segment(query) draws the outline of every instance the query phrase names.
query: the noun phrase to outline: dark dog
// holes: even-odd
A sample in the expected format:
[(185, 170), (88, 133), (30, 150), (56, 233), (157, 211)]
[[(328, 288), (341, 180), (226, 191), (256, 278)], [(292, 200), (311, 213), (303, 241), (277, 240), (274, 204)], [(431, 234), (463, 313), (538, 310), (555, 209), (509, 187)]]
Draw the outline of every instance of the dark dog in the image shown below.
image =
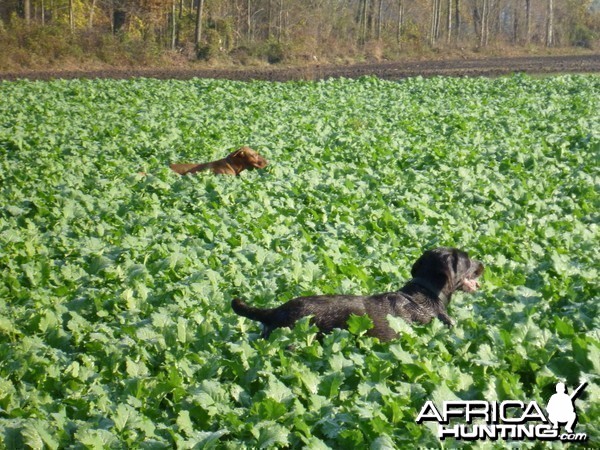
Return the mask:
[(366, 296), (326, 295), (295, 298), (278, 307), (270, 309), (263, 309), (250, 306), (239, 299), (232, 300), (232, 309), (240, 315), (263, 323), (263, 337), (267, 337), (277, 327), (292, 327), (296, 321), (305, 316), (312, 316), (312, 323), (318, 327), (321, 333), (327, 333), (336, 328), (346, 328), (350, 315), (368, 315), (375, 325), (366, 333), (385, 341), (395, 338), (397, 333), (389, 326), (387, 315), (400, 317), (410, 323), (415, 322), (427, 325), (435, 316), (449, 326), (454, 325), (446, 310), (454, 291), (474, 292), (479, 286), (478, 277), (483, 273), (484, 267), (482, 263), (469, 258), (466, 252), (453, 248), (438, 248), (425, 252), (414, 264), (411, 271), (413, 277), (400, 291)]
[(180, 175), (193, 174), (200, 171), (209, 170), (216, 174), (238, 175), (244, 170), (257, 168), (262, 169), (268, 165), (268, 161), (251, 148), (244, 146), (233, 152), (225, 158), (216, 161), (200, 164), (171, 164), (170, 168)]

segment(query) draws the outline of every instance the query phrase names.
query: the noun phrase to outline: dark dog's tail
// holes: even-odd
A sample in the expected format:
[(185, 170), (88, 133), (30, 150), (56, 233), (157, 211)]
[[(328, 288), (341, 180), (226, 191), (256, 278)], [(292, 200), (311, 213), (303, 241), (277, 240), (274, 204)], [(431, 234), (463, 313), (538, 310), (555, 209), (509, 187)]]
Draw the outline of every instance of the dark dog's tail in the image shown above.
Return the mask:
[(273, 313), (271, 309), (263, 309), (250, 306), (245, 303), (239, 298), (233, 299), (231, 304), (232, 308), (237, 314), (248, 318), (254, 320), (261, 322), (264, 324), (270, 324), (272, 316)]

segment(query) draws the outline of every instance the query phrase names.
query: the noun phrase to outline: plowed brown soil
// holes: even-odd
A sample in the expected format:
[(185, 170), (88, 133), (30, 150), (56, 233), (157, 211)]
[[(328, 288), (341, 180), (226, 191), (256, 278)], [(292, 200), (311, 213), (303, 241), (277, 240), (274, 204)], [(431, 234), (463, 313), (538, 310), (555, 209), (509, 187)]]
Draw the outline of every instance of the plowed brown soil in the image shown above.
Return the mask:
[(275, 66), (264, 68), (208, 69), (184, 69), (172, 68), (150, 69), (111, 69), (91, 71), (79, 71), (75, 70), (63, 71), (52, 70), (11, 73), (0, 73), (0, 80), (10, 80), (23, 79), (38, 80), (88, 78), (108, 78), (123, 79), (139, 77), (166, 79), (214, 78), (217, 79), (287, 81), (292, 80), (315, 80), (339, 77), (356, 78), (363, 76), (372, 75), (385, 79), (398, 79), (415, 76), (497, 76), (520, 72), (533, 74), (570, 73), (600, 73), (600, 54), (586, 55), (518, 57), (416, 61), (371, 63), (342, 66), (313, 64), (304, 66), (288, 67)]

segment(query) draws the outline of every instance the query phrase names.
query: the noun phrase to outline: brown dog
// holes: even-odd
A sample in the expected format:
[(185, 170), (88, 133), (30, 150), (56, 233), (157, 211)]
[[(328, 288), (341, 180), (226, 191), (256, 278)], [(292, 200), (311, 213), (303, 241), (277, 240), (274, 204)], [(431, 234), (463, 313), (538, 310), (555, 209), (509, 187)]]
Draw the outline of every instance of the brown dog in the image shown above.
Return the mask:
[(209, 170), (216, 174), (238, 175), (244, 170), (257, 168), (262, 169), (268, 165), (268, 161), (251, 148), (244, 146), (231, 153), (226, 157), (216, 161), (200, 164), (171, 164), (170, 168), (180, 175), (193, 174), (200, 171)]

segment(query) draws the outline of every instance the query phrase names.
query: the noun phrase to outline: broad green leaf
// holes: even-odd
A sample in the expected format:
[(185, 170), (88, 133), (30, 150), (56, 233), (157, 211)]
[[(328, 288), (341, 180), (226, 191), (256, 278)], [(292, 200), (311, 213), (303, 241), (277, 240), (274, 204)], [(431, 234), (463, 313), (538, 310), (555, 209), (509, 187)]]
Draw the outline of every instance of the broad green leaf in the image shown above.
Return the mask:
[(253, 430), (253, 434), (255, 435), (257, 442), (256, 444), (259, 449), (271, 448), (276, 445), (281, 446), (289, 444), (289, 437), (288, 439), (289, 432), (285, 427), (273, 422), (266, 421), (260, 423), (257, 428), (257, 430)]
[(192, 436), (194, 432), (194, 428), (193, 424), (191, 420), (189, 411), (185, 410), (181, 410), (178, 415), (176, 422), (178, 427), (184, 434), (188, 436)]
[(355, 315), (351, 315), (348, 321), (348, 330), (353, 334), (361, 336), (366, 333), (369, 329), (373, 328), (373, 322), (368, 315), (363, 315), (359, 316)]

